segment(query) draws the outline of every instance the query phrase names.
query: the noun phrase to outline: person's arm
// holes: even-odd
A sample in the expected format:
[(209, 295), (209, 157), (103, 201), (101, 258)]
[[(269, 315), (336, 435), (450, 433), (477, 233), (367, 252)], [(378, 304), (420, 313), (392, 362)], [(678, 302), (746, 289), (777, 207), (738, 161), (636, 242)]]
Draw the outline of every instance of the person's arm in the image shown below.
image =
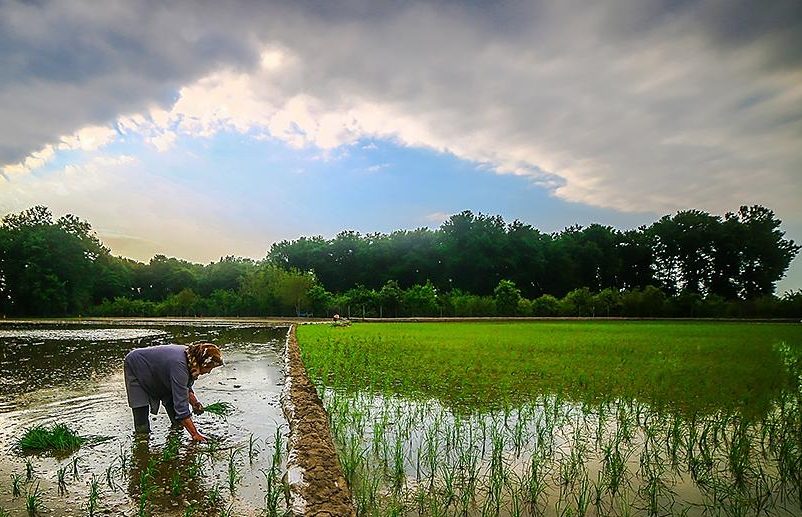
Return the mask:
[(203, 406), (198, 400), (192, 388), (189, 388), (188, 395), (188, 400), (193, 409), (193, 414), (202, 414), (204, 410)]
[(191, 412), (189, 406), (189, 401), (190, 397), (194, 397), (194, 393), (188, 385), (189, 381), (189, 374), (186, 368), (181, 365), (177, 365), (171, 372), (171, 383), (173, 402), (175, 413), (175, 417), (189, 433), (194, 441), (201, 442), (206, 441), (206, 437), (199, 433), (191, 417)]
[(183, 426), (189, 433), (194, 441), (199, 442), (203, 442), (207, 440), (207, 438), (199, 432), (195, 426), (193, 421), (191, 417), (185, 417), (181, 422)]

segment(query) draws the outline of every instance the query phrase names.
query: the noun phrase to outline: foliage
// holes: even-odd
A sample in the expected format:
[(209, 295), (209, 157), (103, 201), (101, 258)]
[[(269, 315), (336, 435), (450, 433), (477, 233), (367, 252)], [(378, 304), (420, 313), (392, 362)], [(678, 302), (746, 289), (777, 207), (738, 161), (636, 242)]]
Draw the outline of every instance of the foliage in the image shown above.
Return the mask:
[(525, 298), (533, 299), (547, 293), (559, 297), (584, 286), (593, 292), (643, 289), (652, 284), (671, 297), (685, 291), (703, 296), (716, 295), (728, 299), (752, 299), (773, 293), (775, 284), (783, 275), (800, 246), (786, 239), (773, 212), (762, 206), (744, 207), (723, 217), (696, 210), (683, 211), (662, 218), (650, 226), (622, 232), (611, 227), (594, 224), (587, 227), (574, 226), (550, 235), (517, 221), (507, 224), (498, 216), (476, 215), (469, 211), (454, 215), (435, 231), (425, 229), (363, 236), (355, 232), (343, 232), (330, 241), (318, 236), (273, 244), (266, 259), (282, 266), (314, 271), (322, 286), (334, 292), (344, 292), (357, 285), (378, 290), (390, 280), (395, 280), (403, 290), (429, 281), (442, 293), (456, 289), (482, 296), (491, 295), (502, 279), (513, 281)]
[(494, 295), (497, 312), (499, 315), (512, 316), (517, 313), (519, 304), (521, 297), (520, 291), (516, 286), (514, 282), (505, 279), (500, 281), (494, 291)]
[(452, 216), (439, 228), (364, 235), (346, 230), (332, 239), (309, 237), (274, 244), (264, 261), (228, 256), (206, 265), (157, 254), (147, 264), (110, 255), (88, 223), (70, 214), (55, 220), (47, 208), (38, 206), (17, 214), (5, 215), (0, 226), (0, 312), (5, 316), (62, 316), (91, 314), (105, 316), (331, 316), (334, 312), (353, 317), (448, 316), (466, 317), (489, 316), (775, 317), (802, 317), (802, 295), (792, 293), (779, 299), (773, 295), (774, 288), (800, 247), (786, 239), (772, 210), (759, 206), (745, 207), (721, 217), (694, 210), (663, 217), (650, 226), (624, 232), (603, 225), (574, 226), (550, 235), (517, 221), (507, 224), (500, 217), (464, 212)]

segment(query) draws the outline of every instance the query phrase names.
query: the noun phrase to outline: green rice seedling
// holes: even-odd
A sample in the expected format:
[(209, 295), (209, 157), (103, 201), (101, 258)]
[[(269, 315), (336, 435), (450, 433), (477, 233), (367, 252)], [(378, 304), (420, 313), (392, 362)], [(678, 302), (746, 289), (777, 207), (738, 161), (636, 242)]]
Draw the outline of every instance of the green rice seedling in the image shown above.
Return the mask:
[(172, 496), (176, 497), (182, 493), (183, 489), (183, 481), (179, 472), (175, 471), (171, 476), (170, 481), (170, 492)]
[(137, 517), (145, 517), (150, 515), (150, 499), (151, 495), (155, 489), (154, 474), (155, 476), (155, 461), (150, 459), (145, 468), (139, 473), (139, 499), (138, 504)]
[(440, 477), (442, 481), (442, 488), (441, 497), (443, 500), (445, 508), (448, 509), (455, 500), (456, 498), (456, 490), (455, 481), (457, 472), (453, 465), (444, 464), (442, 468)]
[(172, 434), (169, 438), (162, 452), (161, 459), (162, 463), (167, 463), (171, 462), (177, 458), (179, 453), (180, 445), (180, 438), (176, 434)]
[(11, 473), (12, 495), (14, 498), (19, 497), (21, 494), (22, 476), (18, 474), (14, 473), (12, 475)]
[(65, 465), (59, 467), (57, 471), (57, 481), (58, 495), (63, 496), (66, 492), (66, 474), (67, 466)]
[(392, 488), (396, 494), (399, 493), (405, 482), (406, 476), (404, 466), (405, 462), (404, 449), (404, 441), (402, 435), (396, 435), (395, 446), (393, 450), (393, 466), (391, 475), (392, 481)]
[(220, 440), (213, 438), (209, 438), (206, 443), (206, 447), (205, 451), (208, 455), (211, 460), (213, 460), (215, 455), (220, 449)]
[(33, 464), (30, 458), (26, 458), (25, 461), (26, 478), (26, 482), (30, 483), (32, 480), (34, 476), (34, 469)]
[(26, 510), (29, 516), (35, 516), (41, 513), (44, 509), (43, 501), (39, 487), (38, 481), (33, 491), (29, 491), (26, 497)]
[(3, 509), (5, 508), (0, 507), (0, 517), (10, 517), (10, 515), (7, 510)]
[(208, 405), (204, 406), (204, 412), (207, 412), (217, 416), (224, 417), (224, 418), (229, 416), (234, 413), (235, 408), (232, 403), (224, 402), (215, 402)]
[(215, 507), (219, 505), (222, 501), (222, 496), (221, 491), (219, 485), (215, 484), (208, 491), (206, 500), (208, 505), (211, 507)]
[(277, 469), (279, 468), (283, 460), (283, 437), (280, 425), (279, 427), (275, 428), (274, 443), (272, 459), (272, 466)]
[(79, 479), (79, 467), (78, 469), (79, 461), (79, 457), (75, 456), (72, 461), (72, 473), (74, 481)]
[(280, 504), (282, 492), (279, 481), (277, 478), (277, 473), (270, 470), (263, 470), (261, 471), (265, 478), (267, 487), (265, 497), (264, 496), (265, 505), (264, 512), (267, 517), (279, 517), (280, 513)]
[(99, 487), (99, 483), (94, 473), (90, 482), (89, 490), (89, 494), (87, 504), (87, 510), (89, 517), (94, 517), (98, 507), (100, 495)]
[(112, 462), (106, 467), (105, 472), (105, 476), (106, 484), (112, 491), (116, 491), (117, 485), (114, 480), (116, 468), (115, 464), (116, 460), (112, 460)]
[(121, 472), (125, 472), (127, 469), (129, 456), (129, 452), (128, 452), (121, 443), (120, 447), (120, 451), (117, 456), (120, 464)]
[(250, 463), (252, 466), (255, 460), (258, 456), (261, 451), (260, 447), (258, 445), (258, 438), (255, 437), (253, 433), (250, 433), (248, 443), (248, 457)]
[(227, 467), (227, 478), (229, 490), (232, 495), (235, 493), (236, 487), (242, 477), (238, 466), (236, 462), (236, 456), (239, 451), (238, 449), (232, 449), (229, 456)]
[(185, 508), (182, 514), (182, 517), (195, 517), (197, 513), (197, 509), (196, 504), (192, 503), (185, 507)]
[(581, 476), (579, 483), (579, 489), (575, 496), (577, 517), (583, 517), (587, 514), (591, 499), (591, 489), (587, 474)]
[(344, 475), (349, 487), (353, 487), (356, 478), (356, 474), (364, 459), (364, 451), (362, 450), (359, 437), (355, 435), (351, 435), (345, 444), (345, 449), (339, 455)]
[(547, 482), (546, 478), (548, 473), (545, 462), (545, 459), (537, 455), (532, 455), (530, 461), (528, 472), (526, 485), (529, 504), (529, 510), (532, 515), (541, 515), (543, 511), (543, 502), (547, 487)]
[(196, 479), (200, 478), (203, 474), (203, 467), (204, 459), (201, 454), (195, 454), (191, 456), (189, 464), (187, 468), (187, 473), (190, 479)]
[(602, 471), (608, 492), (613, 495), (618, 494), (625, 480), (626, 464), (625, 457), (620, 453), (619, 443), (609, 443), (603, 446)]
[(40, 425), (27, 429), (16, 445), (22, 450), (28, 452), (57, 451), (64, 452), (75, 451), (88, 440), (81, 436), (65, 424), (56, 424), (50, 428)]

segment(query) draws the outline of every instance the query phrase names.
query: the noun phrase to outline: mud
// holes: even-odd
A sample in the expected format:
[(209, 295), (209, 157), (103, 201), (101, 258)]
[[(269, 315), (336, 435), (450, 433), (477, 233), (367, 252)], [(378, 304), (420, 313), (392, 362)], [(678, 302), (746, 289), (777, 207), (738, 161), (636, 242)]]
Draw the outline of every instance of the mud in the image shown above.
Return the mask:
[(330, 433), (327, 416), (314, 385), (306, 374), (295, 333), (295, 326), (291, 326), (288, 336), (286, 348), (286, 379), (282, 397), (282, 405), (290, 428), (287, 478), (290, 488), (290, 505), (294, 516), (354, 516), (355, 512), (348, 487), (344, 477)]

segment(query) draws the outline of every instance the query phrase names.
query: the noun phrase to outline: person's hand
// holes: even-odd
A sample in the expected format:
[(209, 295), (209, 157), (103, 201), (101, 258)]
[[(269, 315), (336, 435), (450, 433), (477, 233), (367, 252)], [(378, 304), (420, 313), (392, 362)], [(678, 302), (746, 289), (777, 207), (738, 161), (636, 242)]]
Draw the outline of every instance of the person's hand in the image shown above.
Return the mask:
[(202, 404), (200, 402), (196, 402), (196, 403), (192, 405), (194, 414), (199, 415), (203, 413), (204, 412), (204, 408)]
[(209, 439), (200, 433), (196, 433), (196, 434), (192, 436), (192, 441), (202, 443), (207, 441)]

